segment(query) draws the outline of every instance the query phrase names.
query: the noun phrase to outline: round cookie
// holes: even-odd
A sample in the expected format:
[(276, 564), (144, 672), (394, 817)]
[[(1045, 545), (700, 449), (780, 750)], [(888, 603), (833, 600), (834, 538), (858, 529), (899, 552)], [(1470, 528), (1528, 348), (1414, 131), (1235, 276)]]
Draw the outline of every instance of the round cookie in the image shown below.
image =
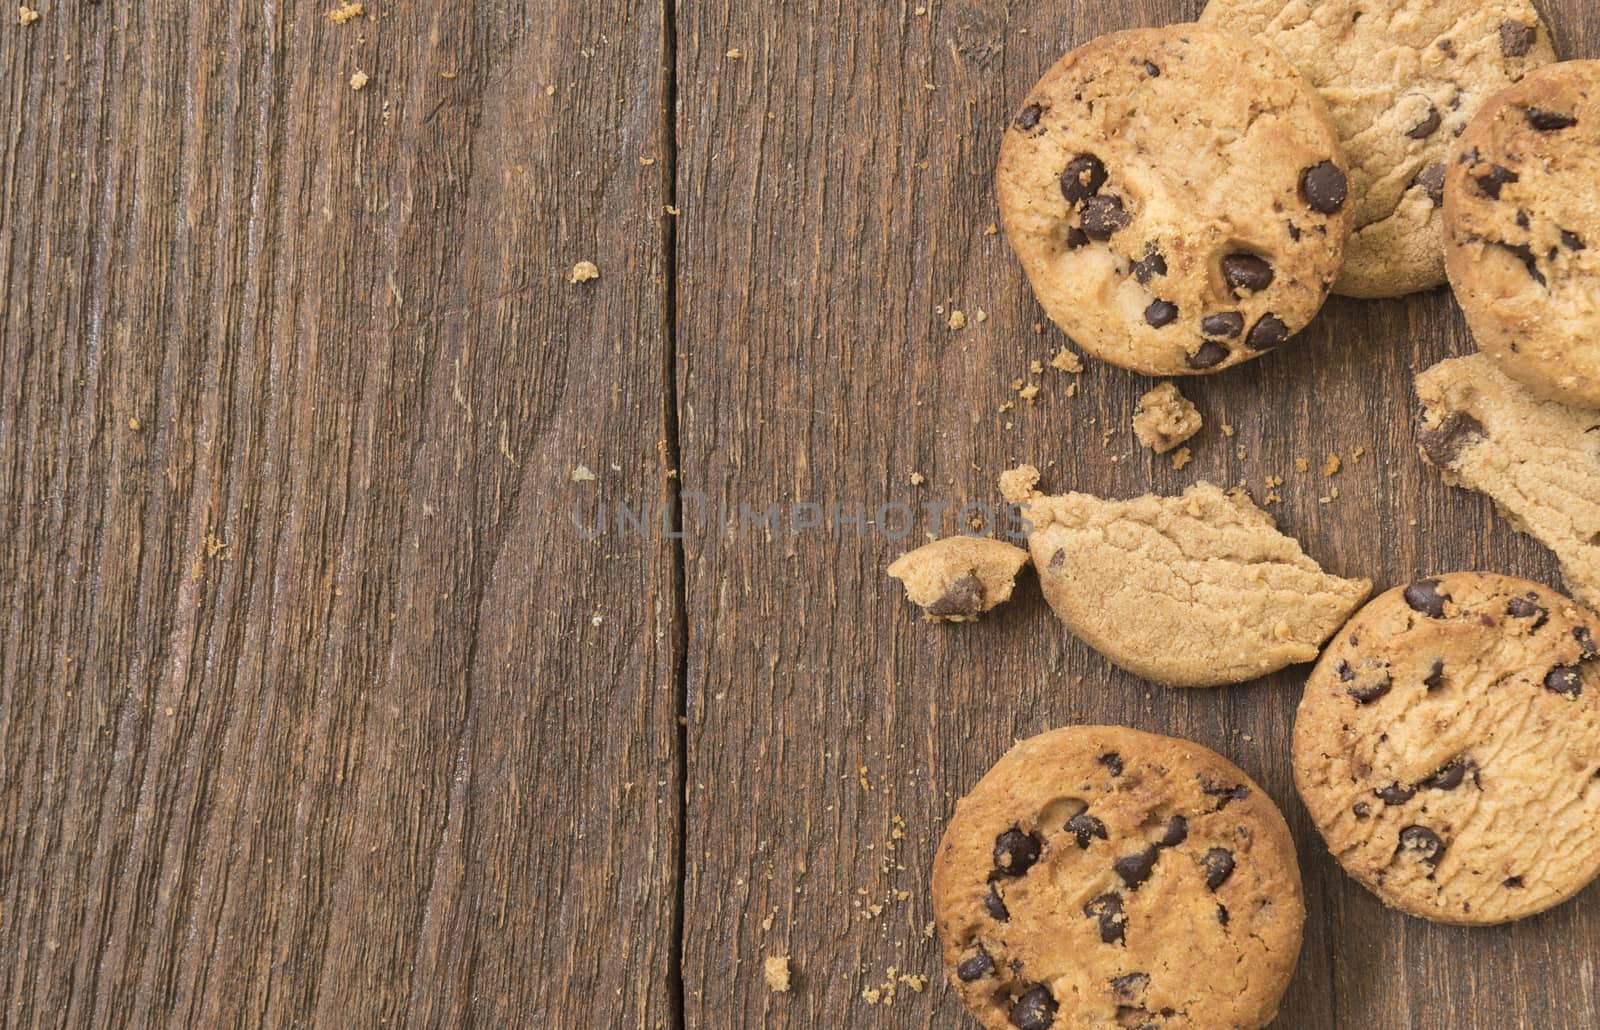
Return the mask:
[(1118, 727), (1082, 726), (1055, 730), (1022, 742), (1000, 759), (957, 806), (934, 861), (933, 898), (949, 979), (972, 1013), (989, 1030), (1158, 1025), (1165, 1030), (1263, 1026), (1271, 1020), (1299, 955), (1304, 908), (1299, 872), (1287, 824), (1269, 797), (1228, 760), (1197, 744)]
[(996, 192), (1008, 239), (1046, 312), (1080, 347), (1113, 364), (1151, 375), (1208, 374), (1243, 362), (1283, 344), (1317, 314), (1340, 267), (1350, 222), (1346, 177), (1333, 128), (1320, 98), (1284, 60), (1261, 44), (1187, 24), (1106, 35), (1066, 55), (1037, 83), (1003, 138), (996, 174)]
[(1562, 63), (1538, 70), (1484, 106), (1461, 139), (1446, 175), (1444, 213), (1450, 281), (1480, 348), (1509, 376), (1543, 397), (1589, 408), (1600, 408), (1600, 196), (1595, 187), (1595, 155), (1600, 152), (1600, 61)]
[(1324, 97), (1350, 166), (1354, 230), (1334, 292), (1355, 297), (1394, 297), (1433, 287), (1446, 281), (1439, 211), (1440, 188), (1451, 146), (1483, 102), (1538, 67), (1556, 60), (1551, 37), (1530, 0), (1317, 0), (1209, 0), (1201, 24), (1257, 37), (1273, 45)]
[(1393, 908), (1441, 923), (1496, 924), (1540, 912), (1574, 895), (1600, 871), (1600, 651), (1595, 650), (1600, 624), (1592, 614), (1548, 587), (1490, 573), (1458, 573), (1420, 581), (1384, 593), (1355, 616), (1328, 648), (1307, 683), (1294, 728), (1293, 763), (1298, 791), (1334, 856), (1346, 871)]

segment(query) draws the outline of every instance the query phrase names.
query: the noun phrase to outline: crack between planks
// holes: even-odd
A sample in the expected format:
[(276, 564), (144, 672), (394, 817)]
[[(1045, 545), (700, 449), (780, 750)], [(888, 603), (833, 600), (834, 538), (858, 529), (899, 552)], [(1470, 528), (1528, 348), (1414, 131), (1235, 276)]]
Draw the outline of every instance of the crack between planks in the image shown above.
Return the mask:
[(678, 45), (676, 0), (661, 0), (662, 54), (660, 72), (661, 117), (660, 130), (662, 191), (671, 212), (662, 212), (662, 303), (663, 349), (662, 360), (663, 422), (668, 470), (678, 470), (665, 478), (666, 502), (671, 521), (669, 540), (672, 555), (671, 582), (673, 598), (673, 759), (676, 776), (674, 834), (676, 847), (673, 880), (673, 905), (669, 932), (668, 997), (674, 1030), (687, 1026), (683, 969), (687, 875), (687, 808), (688, 620), (685, 555), (681, 501), (681, 477), (680, 416), (677, 384), (678, 366), (678, 333), (677, 220), (673, 212), (677, 210), (677, 71)]

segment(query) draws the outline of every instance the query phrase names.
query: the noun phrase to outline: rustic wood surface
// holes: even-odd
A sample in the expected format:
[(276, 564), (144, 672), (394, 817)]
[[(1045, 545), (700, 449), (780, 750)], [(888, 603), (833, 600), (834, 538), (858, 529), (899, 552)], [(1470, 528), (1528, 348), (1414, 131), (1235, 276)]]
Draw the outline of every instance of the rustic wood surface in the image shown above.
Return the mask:
[[(925, 882), (935, 843), (955, 800), (1014, 739), (1071, 721), (1113, 721), (1194, 738), (1234, 758), (1284, 806), (1300, 848), (1309, 906), (1306, 946), (1279, 1027), (1590, 1028), (1600, 1023), (1600, 915), (1591, 892), (1545, 916), (1487, 931), (1439, 927), (1391, 913), (1334, 867), (1293, 793), (1286, 748), (1303, 668), (1233, 689), (1181, 692), (1138, 682), (1065, 635), (1027, 579), (1015, 602), (978, 627), (926, 627), (882, 570), (907, 545), (875, 522), (881, 504), (994, 503), (996, 474), (1020, 460), (1044, 466), (1048, 485), (1119, 495), (1285, 478), (1273, 515), (1331, 570), (1394, 585), (1424, 570), (1486, 567), (1559, 583), (1550, 555), (1498, 522), (1483, 499), (1446, 488), (1414, 457), (1412, 372), (1471, 343), (1445, 291), (1378, 305), (1337, 300), (1294, 347), (1186, 389), (1209, 420), (1182, 472), (1134, 446), (1128, 418), (1149, 381), (1091, 362), (1081, 376), (1026, 370), (1060, 348), (993, 224), (990, 170), (1002, 128), (1037, 75), (1062, 52), (1102, 31), (1195, 17), (1200, 0), (894, 3), (367, 4), (367, 16), (335, 25), (320, 3), (203, 6), (39, 3), (38, 22), (0, 27), (0, 773), (0, 1025), (827, 1027), (971, 1026), (942, 980)], [(1600, 55), (1600, 27), (1584, 0), (1549, 0), (1565, 57)], [(767, 991), (762, 957), (792, 956), (794, 991)], [(812, 503), (862, 520), (792, 531)], [(912, 537), (957, 527), (919, 511)], [(566, 281), (580, 259), (601, 267), (596, 282)], [(1043, 386), (1033, 405), (1010, 388), (1018, 376)], [(617, 524), (617, 504), (643, 515), (647, 529)], [(779, 509), (765, 532), (739, 516)]]

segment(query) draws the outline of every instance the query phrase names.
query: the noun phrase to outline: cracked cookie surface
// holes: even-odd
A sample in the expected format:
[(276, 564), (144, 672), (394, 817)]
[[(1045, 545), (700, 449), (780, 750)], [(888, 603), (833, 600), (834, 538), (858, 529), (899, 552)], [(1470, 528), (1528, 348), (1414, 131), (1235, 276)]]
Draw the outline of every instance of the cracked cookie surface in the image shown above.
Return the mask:
[(1018, 573), (1029, 560), (1028, 553), (1021, 548), (994, 539), (954, 536), (931, 542), (904, 554), (888, 566), (887, 574), (902, 581), (908, 600), (922, 608), (928, 621), (968, 622), (1010, 599)]
[(1284, 819), (1270, 798), (1232, 763), (1198, 744), (1119, 727), (1085, 726), (1057, 729), (1020, 743), (1000, 759), (956, 807), (934, 861), (933, 898), (949, 981), (979, 1021), (990, 1030), (1040, 1030), (1096, 1026), (1199, 1030), (1221, 1027), (1258, 1028), (1270, 1022), (1298, 958), (1305, 914), (1295, 850)]
[(1542, 396), (1585, 407), (1600, 408), (1600, 194), (1595, 190), (1595, 160), (1600, 151), (1600, 61), (1560, 63), (1534, 72), (1484, 106), (1463, 135), (1446, 174), (1444, 210), (1447, 265), (1451, 283), (1479, 347), (1511, 377)]
[(1450, 147), (1482, 104), (1491, 96), (1556, 58), (1550, 35), (1529, 0), (1317, 0), (1209, 0), (1201, 24), (1255, 36), (1271, 44), (1323, 94), (1350, 166), (1354, 229), (1334, 292), (1357, 297), (1393, 297), (1433, 287), (1446, 281), (1439, 204)]
[(1416, 390), (1425, 409), (1418, 439), (1424, 460), (1438, 468), (1447, 482), (1486, 494), (1512, 526), (1550, 548), (1561, 562), (1565, 588), (1590, 607), (1600, 609), (1600, 435), (1600, 412), (1543, 399), (1506, 376), (1483, 354), (1443, 361), (1416, 377)]
[(1394, 908), (1443, 923), (1494, 924), (1531, 915), (1570, 898), (1600, 871), (1600, 655), (1595, 645), (1600, 629), (1593, 615), (1569, 599), (1540, 584), (1487, 573), (1457, 573), (1415, 582), (1378, 596), (1341, 630), (1310, 676), (1294, 727), (1293, 764), (1298, 791), (1333, 854), (1347, 872)]
[(1008, 239), (1047, 314), (1082, 348), (1111, 363), (1153, 375), (1215, 373), (1285, 344), (1317, 314), (1339, 269), (1350, 224), (1343, 159), (1321, 99), (1285, 61), (1260, 43), (1187, 24), (1106, 35), (1066, 55), (1036, 84), (1005, 134), (996, 171), (996, 192)]
[(1148, 495), (1124, 502), (1081, 494), (1033, 498), (1023, 509), (1032, 529), (1028, 540), (1044, 595), (1067, 628), (1114, 663), (1149, 679), (1174, 686), (1213, 686), (1246, 681), (1292, 664), (1315, 660), (1321, 645), (1370, 593), (1371, 581), (1343, 579), (1326, 573), (1291, 538), (1279, 533), (1272, 519), (1243, 495), (1229, 495), (1208, 483), (1199, 483), (1177, 498)]

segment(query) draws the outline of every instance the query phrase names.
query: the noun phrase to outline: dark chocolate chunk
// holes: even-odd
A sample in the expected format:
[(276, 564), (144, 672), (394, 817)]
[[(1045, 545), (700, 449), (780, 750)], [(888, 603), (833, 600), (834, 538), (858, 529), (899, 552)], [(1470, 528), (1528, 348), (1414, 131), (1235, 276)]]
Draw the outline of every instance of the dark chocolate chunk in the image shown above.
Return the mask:
[(1430, 691), (1442, 687), (1444, 679), (1444, 660), (1440, 658), (1435, 658), (1430, 665), (1428, 673), (1423, 679), (1423, 683)]
[(1320, 213), (1330, 215), (1342, 210), (1348, 195), (1348, 183), (1344, 172), (1331, 161), (1324, 161), (1303, 171), (1300, 184), (1301, 192), (1306, 203), (1314, 210)]
[(1369, 817), (1371, 812), (1371, 806), (1366, 802), (1358, 802), (1353, 807), (1352, 812), (1359, 818), (1364, 819)]
[(1080, 849), (1088, 849), (1092, 838), (1106, 840), (1108, 836), (1106, 828), (1102, 821), (1083, 812), (1075, 816), (1066, 823), (1065, 829), (1075, 835), (1076, 841)]
[(1153, 871), (1158, 855), (1158, 849), (1152, 846), (1138, 852), (1116, 859), (1112, 867), (1129, 889), (1136, 889), (1147, 880)]
[(1037, 862), (1041, 851), (1041, 843), (1038, 837), (1014, 827), (1005, 831), (998, 836), (993, 850), (993, 860), (996, 871), (1009, 876), (1022, 876)]
[(1519, 619), (1534, 618), (1531, 630), (1537, 630), (1543, 626), (1548, 619), (1548, 610), (1537, 604), (1538, 594), (1531, 592), (1524, 597), (1513, 598), (1507, 605), (1506, 614), (1511, 617)]
[(1228, 910), (1225, 905), (1219, 903), (1217, 906), (1217, 918), (1220, 925), (1227, 926), (1230, 920), (1230, 915)]
[(1024, 108), (1017, 118), (1015, 123), (1018, 128), (1024, 131), (1031, 130), (1037, 126), (1042, 114), (1042, 107), (1038, 103), (1033, 103)]
[(1548, 672), (1544, 679), (1544, 686), (1549, 690), (1569, 698), (1576, 698), (1581, 695), (1583, 688), (1582, 672), (1580, 666), (1570, 665), (1555, 667)]
[(1233, 874), (1235, 864), (1232, 852), (1223, 848), (1215, 847), (1208, 850), (1203, 857), (1202, 863), (1206, 871), (1206, 882), (1208, 889), (1215, 891)]
[(1553, 132), (1565, 130), (1577, 124), (1577, 118), (1572, 115), (1535, 108), (1530, 108), (1525, 111), (1528, 122), (1535, 130), (1542, 132)]
[(1257, 255), (1246, 253), (1234, 253), (1224, 257), (1221, 262), (1221, 271), (1226, 282), (1235, 293), (1242, 290), (1257, 292), (1264, 290), (1270, 286), (1274, 278), (1273, 266), (1266, 260)]
[(1412, 609), (1429, 617), (1436, 618), (1444, 618), (1444, 604), (1451, 600), (1450, 596), (1439, 592), (1440, 579), (1424, 579), (1414, 582), (1404, 589), (1404, 600)]
[(1137, 281), (1142, 284), (1148, 284), (1154, 277), (1167, 275), (1168, 268), (1163, 256), (1153, 244), (1148, 244), (1143, 258), (1132, 266), (1133, 273)]
[(1176, 305), (1164, 300), (1156, 299), (1145, 309), (1144, 316), (1147, 324), (1154, 328), (1162, 328), (1176, 321), (1179, 314), (1179, 310)]
[(1093, 154), (1083, 154), (1072, 159), (1061, 174), (1060, 187), (1066, 202), (1075, 206), (1082, 203), (1097, 194), (1107, 180), (1107, 172), (1102, 162)]
[(1415, 787), (1398, 784), (1392, 784), (1374, 791), (1374, 794), (1388, 806), (1396, 806), (1401, 805), (1412, 799), (1416, 793)]
[(1580, 236), (1566, 229), (1560, 229), (1560, 238), (1563, 245), (1568, 249), (1575, 252), (1580, 252), (1586, 250), (1586, 245)]
[(977, 614), (982, 609), (983, 591), (982, 582), (974, 575), (970, 573), (956, 580), (943, 595), (932, 603), (927, 610), (930, 615), (939, 616), (969, 616)]
[(1597, 650), (1595, 641), (1589, 628), (1584, 626), (1579, 626), (1572, 630), (1573, 639), (1577, 642), (1580, 648), (1580, 658), (1585, 661), (1592, 660), (1600, 656), (1600, 650)]
[(1541, 285), (1547, 285), (1547, 279), (1540, 270), (1538, 264), (1538, 259), (1528, 244), (1512, 244), (1497, 240), (1496, 245), (1517, 257), (1522, 262), (1530, 277)]
[(1496, 200), (1500, 199), (1504, 185), (1520, 182), (1519, 174), (1499, 165), (1493, 165), (1488, 172), (1483, 175), (1475, 177), (1474, 181), (1482, 192), (1489, 197)]
[(1435, 133), (1441, 125), (1441, 117), (1437, 108), (1431, 104), (1425, 118), (1406, 133), (1409, 138), (1417, 140), (1426, 139)]
[(1443, 163), (1433, 163), (1423, 168), (1415, 178), (1414, 184), (1423, 186), (1435, 207), (1442, 205), (1444, 181), (1447, 169)]
[(1097, 195), (1088, 199), (1083, 205), (1081, 219), (1082, 230), (1092, 239), (1108, 240), (1114, 233), (1130, 224), (1133, 218), (1124, 209), (1122, 200), (1117, 196)]
[(1355, 672), (1350, 666), (1347, 661), (1340, 659), (1334, 666), (1335, 671), (1339, 679), (1343, 682), (1349, 682), (1354, 680), (1355, 676)]
[(1287, 325), (1274, 314), (1269, 313), (1263, 316), (1249, 332), (1247, 343), (1250, 348), (1257, 351), (1269, 350), (1279, 346), (1288, 340), (1290, 333)]
[(1131, 1000), (1137, 1000), (1147, 990), (1150, 979), (1149, 974), (1142, 972), (1132, 972), (1115, 978), (1111, 980), (1111, 986), (1116, 995), (1121, 998)]
[(1502, 54), (1507, 57), (1523, 57), (1530, 51), (1536, 39), (1536, 28), (1517, 21), (1506, 21), (1501, 26), (1499, 31)]
[(1227, 360), (1230, 355), (1228, 348), (1217, 342), (1208, 340), (1203, 343), (1195, 353), (1186, 356), (1186, 363), (1189, 368), (1199, 371), (1213, 368)]
[(995, 884), (991, 883), (983, 901), (984, 909), (990, 917), (1000, 922), (1005, 922), (1009, 920), (1009, 912)]
[(1145, 71), (1152, 77), (1159, 77), (1161, 73), (1160, 68), (1151, 61), (1147, 60), (1144, 63)]
[(1043, 984), (1035, 984), (1023, 993), (1011, 1007), (1009, 1013), (1010, 1022), (1020, 1030), (1048, 1030), (1053, 1024), (1058, 1005), (1049, 988)]
[(1430, 866), (1437, 866), (1446, 849), (1446, 845), (1439, 835), (1429, 828), (1418, 825), (1410, 825), (1400, 830), (1398, 850), (1414, 853), (1422, 862)]
[(1068, 250), (1075, 250), (1087, 246), (1091, 241), (1087, 234), (1081, 229), (1077, 227), (1070, 227), (1067, 232), (1067, 237), (1066, 242)]
[(1392, 679), (1387, 670), (1379, 669), (1375, 673), (1363, 675), (1363, 679), (1355, 686), (1347, 689), (1346, 693), (1360, 705), (1369, 704), (1385, 696), (1392, 688)]
[(1122, 899), (1117, 893), (1106, 893), (1095, 897), (1084, 906), (1084, 915), (1098, 920), (1101, 939), (1103, 943), (1122, 943), (1124, 939), (1126, 918), (1123, 911)]
[(1482, 423), (1470, 414), (1462, 411), (1450, 412), (1436, 427), (1422, 429), (1419, 433), (1419, 445), (1428, 461), (1438, 467), (1447, 467), (1460, 455), (1461, 451), (1486, 436)]
[(1520, 889), (1525, 885), (1522, 876), (1511, 876), (1503, 881), (1503, 886), (1512, 889)]
[(1112, 776), (1121, 776), (1124, 770), (1123, 760), (1119, 754), (1114, 752), (1109, 752), (1098, 757), (1097, 761), (1108, 769)]
[(1214, 783), (1203, 773), (1197, 775), (1200, 780), (1202, 792), (1209, 796), (1219, 798), (1216, 811), (1222, 811), (1232, 800), (1241, 800), (1247, 797), (1250, 792), (1248, 787), (1242, 784), (1234, 785), (1225, 785)]
[(1162, 835), (1156, 843), (1161, 847), (1174, 847), (1186, 840), (1188, 833), (1188, 826), (1186, 818), (1181, 815), (1173, 815), (1169, 820)]
[(1202, 319), (1201, 326), (1202, 333), (1207, 337), (1223, 339), (1237, 338), (1244, 330), (1244, 315), (1237, 311), (1211, 314)]
[(1462, 784), (1470, 772), (1477, 782), (1476, 764), (1469, 758), (1457, 758), (1446, 765), (1425, 780), (1422, 785), (1427, 788), (1448, 791), (1454, 790)]
[(994, 972), (995, 966), (991, 957), (980, 944), (975, 950), (958, 964), (956, 970), (958, 978), (964, 982), (970, 982), (981, 978)]

